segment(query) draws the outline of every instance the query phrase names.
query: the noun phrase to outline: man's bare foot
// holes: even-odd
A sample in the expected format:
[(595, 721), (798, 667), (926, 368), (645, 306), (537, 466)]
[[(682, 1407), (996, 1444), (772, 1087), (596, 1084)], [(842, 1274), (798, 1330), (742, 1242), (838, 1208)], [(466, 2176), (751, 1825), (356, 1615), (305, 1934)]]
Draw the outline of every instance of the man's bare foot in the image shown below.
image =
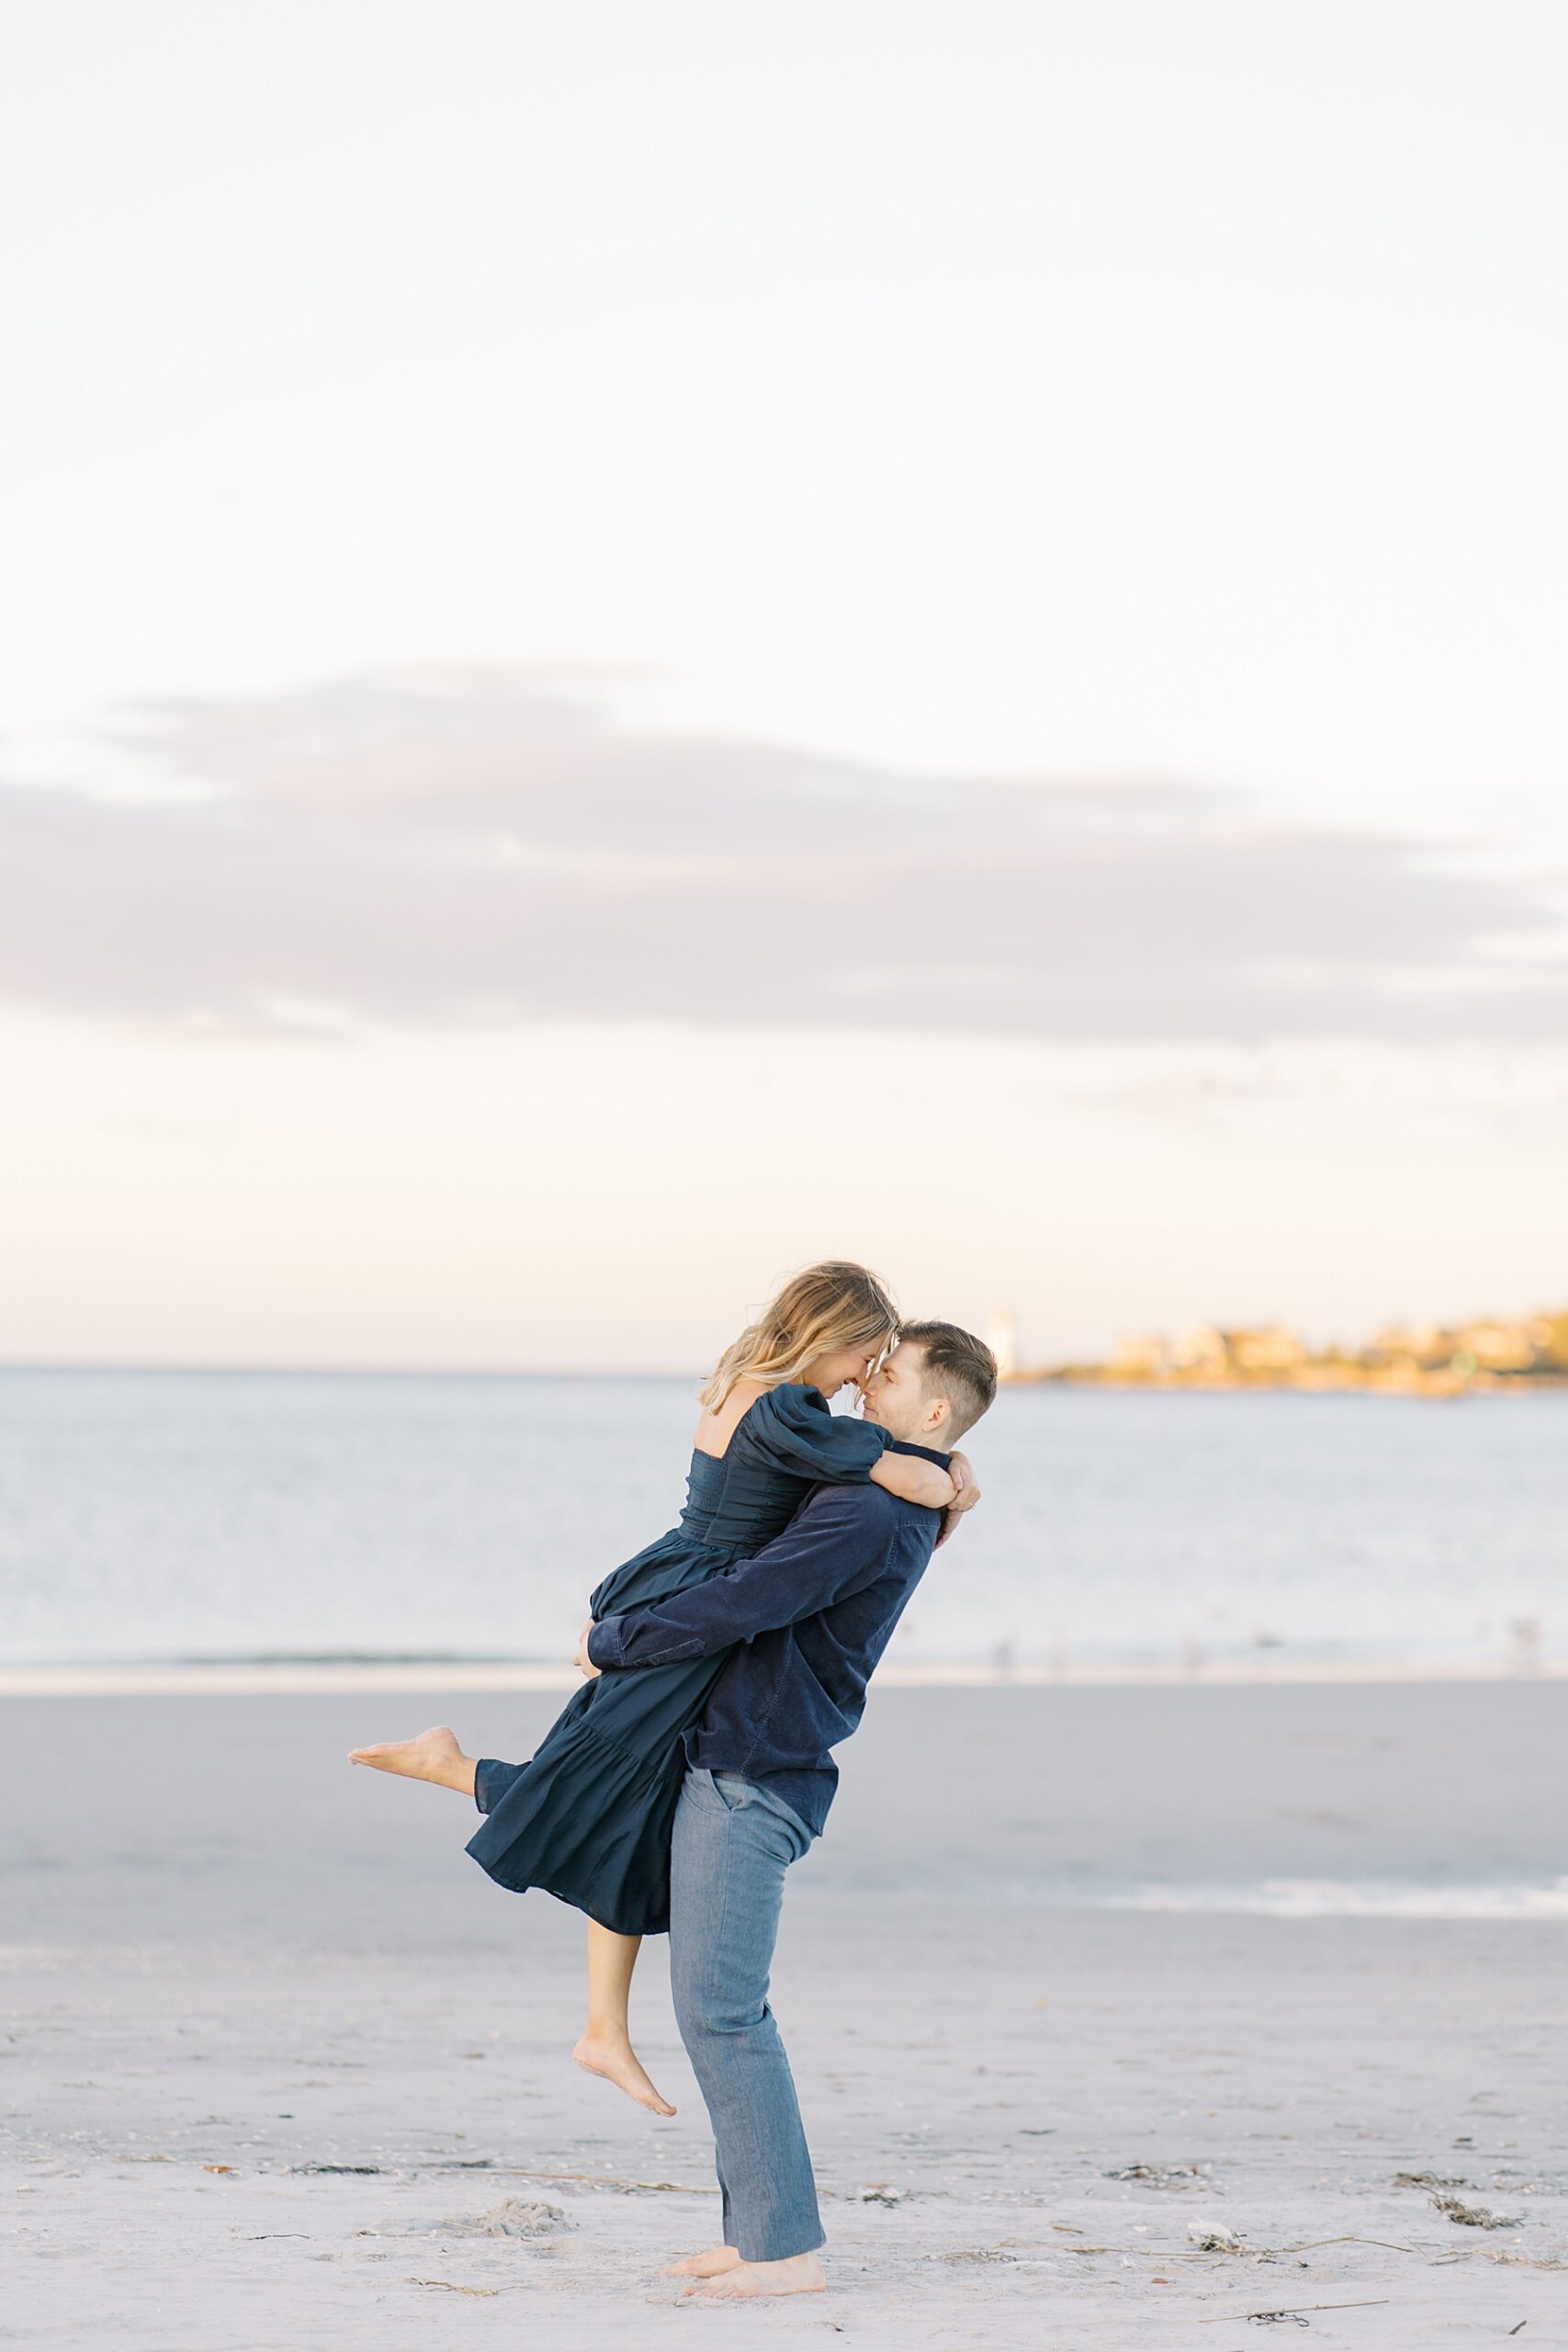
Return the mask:
[(827, 2280), (818, 2253), (812, 2251), (791, 2257), (770, 2261), (739, 2261), (701, 2283), (683, 2289), (684, 2298), (705, 2302), (826, 2290)]
[(681, 2259), (661, 2267), (661, 2275), (690, 2275), (701, 2278), (712, 2277), (740, 2265), (741, 2257), (738, 2249), (725, 2245)]
[(451, 1727), (440, 1724), (403, 1742), (370, 1745), (349, 1751), (349, 1761), (421, 1780), (473, 1794), (476, 1759), (466, 1757)]
[(659, 2093), (633, 2051), (628, 2040), (584, 2032), (573, 2050), (573, 2058), (580, 2066), (615, 2084), (633, 2098), (659, 2115), (673, 2115), (677, 2109)]

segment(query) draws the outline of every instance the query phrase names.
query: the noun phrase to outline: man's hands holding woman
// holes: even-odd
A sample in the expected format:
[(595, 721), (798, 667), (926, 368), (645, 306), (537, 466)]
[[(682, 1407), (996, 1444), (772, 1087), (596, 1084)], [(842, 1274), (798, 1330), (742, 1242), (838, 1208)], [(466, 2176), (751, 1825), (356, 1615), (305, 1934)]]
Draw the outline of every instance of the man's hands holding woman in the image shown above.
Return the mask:
[(573, 1661), (586, 1679), (596, 1679), (602, 1671), (591, 1659), (588, 1653), (588, 1641), (595, 1621), (590, 1618), (581, 1630)]

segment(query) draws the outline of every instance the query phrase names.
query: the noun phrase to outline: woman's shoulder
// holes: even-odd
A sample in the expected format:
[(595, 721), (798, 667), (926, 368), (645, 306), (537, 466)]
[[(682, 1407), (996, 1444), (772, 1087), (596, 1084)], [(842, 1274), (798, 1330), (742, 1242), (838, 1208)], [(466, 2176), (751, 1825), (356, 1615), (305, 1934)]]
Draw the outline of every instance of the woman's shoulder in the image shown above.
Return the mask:
[(888, 1434), (879, 1427), (849, 1415), (835, 1415), (821, 1390), (795, 1381), (774, 1385), (754, 1401), (736, 1432), (736, 1442), (743, 1444), (750, 1458), (812, 1481), (865, 1478), (882, 1453)]
[(757, 1393), (748, 1409), (748, 1419), (778, 1420), (798, 1427), (813, 1427), (834, 1419), (827, 1398), (819, 1389), (798, 1382), (784, 1382), (766, 1386), (757, 1383)]
[(748, 1374), (736, 1381), (718, 1408), (705, 1407), (700, 1414), (694, 1440), (695, 1452), (722, 1460), (755, 1404), (768, 1393), (764, 1384)]
[(832, 1419), (827, 1400), (820, 1390), (799, 1382), (766, 1383), (750, 1374), (737, 1380), (714, 1417), (734, 1430), (756, 1421), (784, 1420), (797, 1425), (808, 1425), (818, 1418)]

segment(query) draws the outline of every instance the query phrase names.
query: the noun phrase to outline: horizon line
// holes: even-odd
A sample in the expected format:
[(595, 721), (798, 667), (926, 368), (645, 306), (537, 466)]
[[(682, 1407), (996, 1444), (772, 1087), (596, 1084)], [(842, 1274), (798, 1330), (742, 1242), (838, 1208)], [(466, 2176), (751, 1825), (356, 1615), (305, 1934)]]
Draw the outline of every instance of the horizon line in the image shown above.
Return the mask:
[[(875, 1678), (884, 1688), (969, 1688), (1172, 1687), (1190, 1690), (1314, 1684), (1512, 1683), (1568, 1681), (1568, 1657), (1555, 1655), (1523, 1660), (1506, 1657), (1273, 1659), (1249, 1654), (1198, 1661), (1087, 1659), (1081, 1661), (885, 1660)], [(228, 1661), (186, 1665), (164, 1663), (0, 1666), (0, 1696), (12, 1697), (341, 1694), (362, 1690), (453, 1692), (546, 1692), (580, 1688), (581, 1675), (571, 1667), (517, 1662), (365, 1661), (347, 1663)]]

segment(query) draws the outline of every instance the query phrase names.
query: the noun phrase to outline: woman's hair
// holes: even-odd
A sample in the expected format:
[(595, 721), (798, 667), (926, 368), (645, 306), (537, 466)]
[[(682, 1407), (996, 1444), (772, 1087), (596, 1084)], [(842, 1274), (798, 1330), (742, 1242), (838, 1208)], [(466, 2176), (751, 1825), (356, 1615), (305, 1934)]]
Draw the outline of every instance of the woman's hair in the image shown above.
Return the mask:
[(827, 1261), (807, 1268), (790, 1279), (765, 1309), (722, 1355), (700, 1395), (703, 1405), (716, 1411), (740, 1379), (750, 1377), (771, 1386), (797, 1379), (818, 1357), (856, 1347), (879, 1353), (893, 1343), (898, 1332), (898, 1310), (885, 1284), (868, 1269), (851, 1261)]

